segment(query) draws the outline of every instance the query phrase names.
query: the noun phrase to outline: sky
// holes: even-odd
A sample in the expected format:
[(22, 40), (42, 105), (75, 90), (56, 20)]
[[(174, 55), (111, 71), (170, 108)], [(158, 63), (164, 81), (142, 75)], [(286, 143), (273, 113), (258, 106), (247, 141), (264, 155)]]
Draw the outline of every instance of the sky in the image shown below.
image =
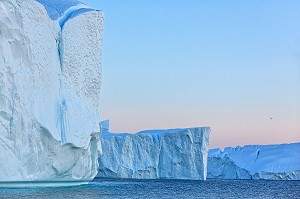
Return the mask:
[(102, 119), (109, 119), (111, 131), (133, 133), (147, 129), (164, 129), (182, 127), (210, 126), (212, 130), (210, 136), (210, 148), (256, 144), (268, 144), (300, 142), (300, 1), (296, 0), (285, 1), (269, 0), (230, 0), (226, 1), (220, 0), (201, 1), (197, 0), (180, 1), (168, 0), (161, 1), (139, 0), (116, 1), (83, 0), (81, 1), (103, 11), (105, 16), (103, 46), (103, 69), (101, 109)]

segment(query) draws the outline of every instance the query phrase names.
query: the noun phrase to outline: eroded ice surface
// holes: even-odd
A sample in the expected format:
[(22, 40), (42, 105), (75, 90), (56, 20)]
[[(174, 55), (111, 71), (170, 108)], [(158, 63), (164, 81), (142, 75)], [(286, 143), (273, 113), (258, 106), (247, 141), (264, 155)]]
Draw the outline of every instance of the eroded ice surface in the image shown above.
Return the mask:
[(300, 158), (300, 143), (294, 143), (292, 144), (268, 145), (252, 145), (234, 148), (228, 147), (222, 151), (219, 149), (215, 149), (209, 150), (208, 165), (208, 178), (237, 179), (268, 179), (281, 180), (279, 179), (288, 180), (300, 180)]
[(198, 128), (174, 129), (166, 130), (150, 130), (141, 132), (134, 134), (114, 134), (109, 132), (107, 120), (102, 127), (103, 131), (101, 139), (103, 153), (99, 158), (99, 171), (97, 177), (120, 178), (153, 179), (187, 179), (202, 180), (206, 179), (207, 167), (207, 157), (209, 141), (210, 128), (206, 127)]
[(51, 0), (41, 0), (37, 1), (31, 0), (0, 0), (0, 155), (0, 181), (68, 180), (90, 180), (96, 175), (98, 165), (97, 158), (100, 145), (98, 141), (100, 112), (99, 104), (101, 81), (101, 52), (103, 21), (102, 13), (91, 9), (77, 1)]

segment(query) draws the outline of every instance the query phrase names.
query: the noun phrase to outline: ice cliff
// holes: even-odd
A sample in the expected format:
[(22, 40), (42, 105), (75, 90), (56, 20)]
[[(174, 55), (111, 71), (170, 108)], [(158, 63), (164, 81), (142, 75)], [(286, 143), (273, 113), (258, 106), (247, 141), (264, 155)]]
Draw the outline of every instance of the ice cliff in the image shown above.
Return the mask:
[(270, 145), (252, 145), (234, 148), (228, 147), (222, 151), (219, 149), (215, 149), (209, 150), (208, 165), (208, 170), (207, 177), (213, 179), (258, 179), (281, 180), (300, 180), (300, 143), (294, 143), (292, 144)]
[(84, 181), (92, 179), (97, 173), (98, 163), (97, 159), (100, 147), (98, 135), (100, 131), (99, 124), (99, 104), (101, 80), (101, 53), (103, 21), (102, 11), (94, 10), (83, 4), (74, 0), (0, 0), (0, 7), (0, 181), (34, 181), (38, 180), (55, 181)]
[(207, 160), (209, 140), (210, 128), (206, 127), (200, 128), (172, 129), (168, 130), (150, 130), (139, 132), (135, 134), (114, 134), (109, 132), (109, 125), (107, 121), (102, 123), (102, 129), (103, 131), (101, 139), (103, 153), (99, 158), (99, 171), (97, 177), (118, 178), (152, 179), (185, 179), (202, 180), (206, 179), (207, 167)]

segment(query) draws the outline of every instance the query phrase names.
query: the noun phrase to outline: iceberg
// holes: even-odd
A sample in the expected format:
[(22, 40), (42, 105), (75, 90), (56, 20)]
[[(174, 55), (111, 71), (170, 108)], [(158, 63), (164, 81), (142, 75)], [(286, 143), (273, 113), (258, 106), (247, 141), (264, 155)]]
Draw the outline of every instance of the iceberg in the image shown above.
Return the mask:
[(86, 182), (96, 177), (98, 166), (98, 157), (101, 150), (101, 144), (99, 140), (100, 102), (101, 75), (103, 16), (102, 12), (91, 8), (77, 1), (71, 0), (0, 0), (0, 155), (0, 182), (41, 181), (79, 181)]
[(148, 130), (136, 133), (137, 134), (128, 134), (124, 133), (120, 134), (114, 134), (109, 131), (109, 121), (105, 121), (101, 123), (102, 129), (101, 142), (103, 153), (99, 157), (99, 169), (97, 177), (108, 178), (123, 178), (146, 179), (181, 179), (204, 180), (206, 179), (207, 167), (207, 161), (210, 127), (204, 127), (162, 130)]
[(208, 170), (207, 177), (211, 179), (256, 179), (279, 180), (300, 180), (300, 159), (296, 157), (300, 157), (300, 143), (294, 143), (290, 144), (266, 145), (250, 145), (242, 147), (235, 147), (237, 148), (228, 147), (223, 150), (217, 149), (213, 149), (209, 150), (208, 163)]

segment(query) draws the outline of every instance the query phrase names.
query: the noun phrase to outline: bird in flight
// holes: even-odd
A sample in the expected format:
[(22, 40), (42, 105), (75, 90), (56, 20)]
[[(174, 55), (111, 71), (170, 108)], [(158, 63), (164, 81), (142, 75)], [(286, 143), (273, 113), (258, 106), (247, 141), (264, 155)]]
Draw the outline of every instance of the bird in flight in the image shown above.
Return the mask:
[(268, 118), (271, 120), (274, 118), (270, 117)]

